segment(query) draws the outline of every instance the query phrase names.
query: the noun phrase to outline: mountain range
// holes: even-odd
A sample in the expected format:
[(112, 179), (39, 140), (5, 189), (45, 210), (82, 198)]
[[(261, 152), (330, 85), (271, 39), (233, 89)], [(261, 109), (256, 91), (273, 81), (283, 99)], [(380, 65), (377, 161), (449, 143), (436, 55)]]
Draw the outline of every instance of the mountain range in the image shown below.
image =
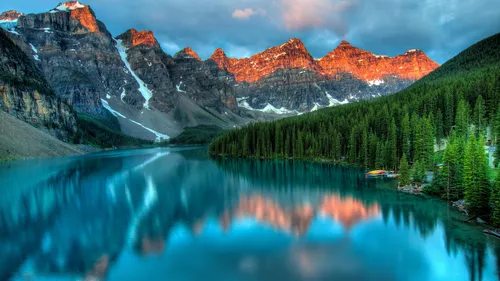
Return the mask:
[(43, 13), (25, 14), (15, 11), (4, 12), (0, 16), (0, 37), (4, 49), (0, 56), (5, 73), (0, 80), (2, 86), (0, 106), (3, 110), (65, 141), (82, 142), (82, 121), (105, 130), (114, 131), (136, 138), (160, 141), (180, 134), (184, 128), (202, 125), (215, 125), (224, 129), (237, 127), (256, 121), (266, 121), (313, 111), (317, 109), (390, 94), (407, 87), (440, 66), (419, 50), (409, 50), (395, 57), (380, 56), (357, 48), (345, 41), (321, 59), (314, 59), (299, 38), (294, 38), (280, 46), (272, 47), (249, 58), (229, 58), (222, 49), (218, 49), (204, 62), (189, 46), (172, 56), (163, 51), (152, 31), (138, 31), (132, 28), (115, 37), (108, 31), (104, 23), (98, 20), (92, 8), (75, 0), (57, 5), (54, 9)]

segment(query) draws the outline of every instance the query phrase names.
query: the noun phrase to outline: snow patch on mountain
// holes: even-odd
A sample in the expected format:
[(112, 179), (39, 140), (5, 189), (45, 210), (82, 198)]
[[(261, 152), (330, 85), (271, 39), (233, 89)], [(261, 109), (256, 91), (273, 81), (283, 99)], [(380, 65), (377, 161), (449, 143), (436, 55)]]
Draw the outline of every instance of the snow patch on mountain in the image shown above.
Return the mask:
[(35, 54), (33, 56), (36, 61), (40, 61), (38, 54), (38, 50), (30, 43), (29, 46), (30, 44), (31, 48)]
[(156, 142), (159, 142), (163, 140), (168, 140), (170, 137), (168, 135), (164, 134), (162, 134), (154, 130), (147, 127), (140, 123), (133, 120), (129, 119), (131, 122), (142, 127), (148, 131), (156, 135)]
[(114, 116), (119, 117), (126, 119), (127, 119), (123, 114), (119, 113), (119, 112), (112, 109), (107, 101), (103, 99), (101, 99), (101, 102), (104, 108), (114, 115)]
[(123, 98), (126, 96), (126, 89), (123, 89), (123, 91), (120, 96), (121, 101), (124, 102)]
[(140, 86), (138, 90), (142, 95), (146, 101), (145, 102), (143, 106), (144, 108), (149, 109), (149, 100), (152, 98), (153, 94), (147, 87), (145, 83), (138, 77), (132, 69), (127, 59), (127, 53), (126, 55), (127, 48), (123, 47), (122, 40), (113, 39), (116, 41), (118, 50), (121, 58), (129, 72), (137, 82)]
[(261, 109), (260, 110), (260, 111), (270, 113), (275, 113), (280, 115), (285, 114), (295, 114), (298, 112), (296, 111), (292, 111), (287, 109), (283, 107), (282, 107), (279, 109), (278, 109), (269, 103), (268, 103), (265, 108)]
[(4, 28), (3, 29), (8, 31), (12, 30), (16, 28), (18, 24), (18, 20), (17, 19), (15, 20), (0, 20), (0, 28)]
[(299, 112), (295, 110), (294, 111), (287, 109), (284, 107), (279, 108), (279, 109), (273, 106), (273, 105), (269, 103), (262, 109), (256, 109), (250, 106), (251, 105), (247, 102), (248, 97), (245, 97), (241, 98), (237, 98), (238, 104), (238, 106), (249, 110), (255, 111), (259, 111), (269, 113), (274, 113), (279, 115), (288, 114), (299, 114)]
[(317, 103), (314, 103), (314, 107), (309, 111), (312, 112), (317, 111), (321, 106)]
[(20, 35), (17, 31), (13, 30), (8, 30), (8, 32), (9, 32), (16, 35), (20, 36)]
[(329, 105), (328, 106), (330, 107), (344, 104), (348, 104), (349, 102), (346, 98), (344, 101), (340, 101), (334, 98), (327, 92), (325, 92), (326, 96), (329, 101)]
[(77, 9), (84, 8), (87, 6), (83, 4), (82, 4), (78, 1), (70, 1), (68, 2), (59, 4), (56, 8), (51, 11), (52, 12), (63, 11), (68, 12)]
[(181, 91), (181, 87), (183, 83), (182, 80), (179, 85), (176, 85), (176, 88), (178, 92), (186, 93), (186, 91), (182, 90)]
[(376, 85), (374, 86), (378, 86), (385, 83), (385, 81), (383, 80), (377, 79), (379, 80), (375, 80), (367, 81), (367, 83), (370, 87)]
[(170, 137), (168, 135), (160, 133), (138, 122), (128, 118), (119, 112), (111, 108), (111, 107), (107, 101), (101, 98), (101, 102), (104, 108), (113, 114), (114, 116), (123, 118), (139, 126), (152, 133), (156, 136), (156, 142), (161, 142), (159, 141), (168, 140)]

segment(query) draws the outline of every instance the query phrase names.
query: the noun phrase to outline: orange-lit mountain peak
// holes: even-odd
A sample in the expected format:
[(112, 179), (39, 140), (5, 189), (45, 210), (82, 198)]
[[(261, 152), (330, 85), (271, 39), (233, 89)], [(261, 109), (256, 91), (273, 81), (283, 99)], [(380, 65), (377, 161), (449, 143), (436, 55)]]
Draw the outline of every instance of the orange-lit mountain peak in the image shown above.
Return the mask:
[(286, 49), (299, 49), (307, 52), (306, 48), (301, 39), (297, 38), (291, 38), (285, 43), (279, 46), (279, 48)]
[(209, 59), (211, 59), (215, 61), (219, 59), (226, 58), (227, 58), (227, 56), (225, 52), (222, 48), (217, 48), (210, 57)]
[(426, 75), (439, 66), (439, 65), (428, 58), (423, 51), (417, 50), (410, 50), (401, 55), (392, 58), (387, 56), (374, 55), (373, 53), (367, 51), (353, 46), (346, 41), (342, 41), (335, 49), (318, 61), (321, 67), (326, 74), (332, 77), (339, 73), (349, 73), (358, 78), (368, 82), (377, 80), (381, 81), (387, 76), (395, 76), (403, 79), (416, 80), (421, 78)]
[(138, 31), (134, 29), (131, 29), (131, 38), (132, 46), (143, 45), (154, 46), (158, 44), (156, 40), (152, 31), (148, 31), (144, 30), (142, 31)]
[(69, 6), (68, 10), (70, 13), (72, 18), (76, 19), (83, 26), (90, 32), (100, 32), (96, 18), (93, 12), (89, 6), (84, 5), (77, 1), (75, 2), (68, 2), (64, 4)]
[(20, 16), (24, 15), (24, 14), (15, 10), (8, 10), (10, 11), (6, 11), (1, 14), (0, 15), (0, 21), (13, 21), (17, 20)]
[(145, 30), (141, 31), (137, 31), (137, 30), (133, 28), (128, 30), (124, 33), (116, 37), (121, 40), (122, 40), (123, 44), (128, 47), (134, 47), (139, 45), (152, 46), (159, 46), (159, 45), (152, 31), (147, 31)]
[(345, 40), (342, 40), (338, 46), (337, 48), (355, 48), (351, 43)]
[[(78, 1), (69, 1), (64, 3), (60, 3), (57, 7), (50, 11), (51, 13), (64, 12), (69, 12), (72, 18), (76, 20), (84, 27), (90, 32), (100, 32), (95, 15), (89, 5), (85, 5)], [(77, 32), (82, 32), (81, 30)]]
[(238, 59), (230, 58), (229, 59), (223, 49), (219, 48), (218, 47), (210, 57), (211, 58), (208, 59), (213, 61), (217, 64), (220, 69), (229, 71), (229, 72), (233, 73), (234, 69), (231, 67), (234, 65), (239, 61)]
[(219, 59), (218, 63), (219, 67), (225, 66), (228, 71), (234, 75), (237, 82), (256, 82), (263, 78), (267, 77), (277, 70), (280, 69), (309, 69), (314, 71), (321, 72), (320, 67), (314, 59), (309, 53), (300, 39), (296, 38), (292, 38), (282, 45), (269, 48), (264, 51), (249, 58), (235, 60), (237, 59), (229, 59), (229, 65), (223, 65)]
[(196, 52), (191, 49), (190, 47), (187, 47), (178, 52), (178, 54), (184, 56), (184, 57), (193, 58), (199, 61), (203, 61), (201, 59)]

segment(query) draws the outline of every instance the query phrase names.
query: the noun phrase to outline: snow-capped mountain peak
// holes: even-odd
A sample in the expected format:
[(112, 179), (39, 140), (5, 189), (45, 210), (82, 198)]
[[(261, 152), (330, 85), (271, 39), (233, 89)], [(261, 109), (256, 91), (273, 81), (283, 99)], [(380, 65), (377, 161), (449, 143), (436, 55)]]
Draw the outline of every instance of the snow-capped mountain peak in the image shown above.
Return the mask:
[(5, 12), (4, 11), (1, 15), (0, 13), (0, 22), (17, 21), (18, 18), (24, 14), (15, 10), (10, 10)]
[(77, 9), (84, 8), (87, 6), (77, 1), (67, 1), (69, 2), (61, 3), (53, 10), (56, 11), (64, 11), (68, 12)]

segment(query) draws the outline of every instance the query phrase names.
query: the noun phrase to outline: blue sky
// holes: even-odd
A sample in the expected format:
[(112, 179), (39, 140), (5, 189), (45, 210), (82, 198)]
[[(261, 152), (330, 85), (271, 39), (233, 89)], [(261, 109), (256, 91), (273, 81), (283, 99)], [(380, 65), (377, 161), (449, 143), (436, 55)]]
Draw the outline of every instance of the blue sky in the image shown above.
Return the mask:
[[(343, 38), (356, 46), (377, 54), (394, 56), (410, 49), (422, 49), (438, 63), (443, 63), (467, 47), (481, 39), (500, 32), (500, 11), (497, 0), (189, 0), (88, 0), (81, 3), (90, 5), (95, 12), (98, 19), (104, 22), (113, 35), (118, 35), (130, 28), (152, 30), (163, 48), (171, 55), (186, 46), (190, 46), (204, 59), (208, 58), (216, 48), (221, 47), (231, 57), (245, 57), (275, 45), (279, 45), (294, 37), (301, 38), (311, 54), (318, 58), (335, 48)], [(0, 11), (15, 9), (25, 13), (38, 13), (47, 11), (56, 6), (59, 1), (41, 0), (21, 0), (11, 1), (0, 1)]]

